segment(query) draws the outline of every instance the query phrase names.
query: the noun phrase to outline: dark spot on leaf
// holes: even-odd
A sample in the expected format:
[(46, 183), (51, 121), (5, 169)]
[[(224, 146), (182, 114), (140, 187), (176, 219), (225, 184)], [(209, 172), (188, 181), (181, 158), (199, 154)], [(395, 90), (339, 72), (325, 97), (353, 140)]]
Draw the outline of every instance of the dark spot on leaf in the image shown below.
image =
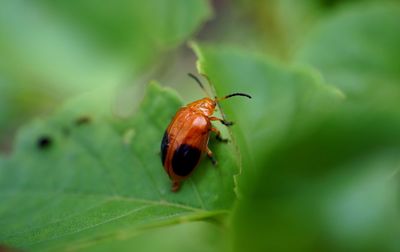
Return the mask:
[(85, 125), (85, 124), (89, 124), (91, 122), (91, 118), (87, 116), (82, 116), (80, 117), (75, 120), (75, 124), (78, 126)]
[(46, 135), (39, 137), (37, 141), (37, 147), (40, 149), (45, 149), (49, 148), (52, 144), (52, 142), (53, 142), (51, 137)]

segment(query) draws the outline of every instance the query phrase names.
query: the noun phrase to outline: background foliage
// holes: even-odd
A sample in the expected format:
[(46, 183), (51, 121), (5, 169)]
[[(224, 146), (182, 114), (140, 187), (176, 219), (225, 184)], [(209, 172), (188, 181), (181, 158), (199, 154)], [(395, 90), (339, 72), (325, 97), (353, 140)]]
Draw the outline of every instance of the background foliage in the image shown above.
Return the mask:
[[(146, 251), (394, 251), (400, 251), (399, 181), (400, 157), (400, 5), (397, 1), (284, 0), (266, 1), (236, 0), (229, 1), (181, 0), (118, 1), (111, 4), (92, 1), (7, 1), (0, 2), (0, 248), (46, 251), (74, 250), (87, 251), (131, 250)], [(171, 184), (160, 163), (159, 146), (165, 129), (178, 107), (204, 95), (185, 73), (196, 71), (209, 77), (219, 96), (233, 92), (246, 92), (253, 96), (252, 100), (233, 98), (222, 103), (225, 115), (237, 124), (228, 130), (216, 124), (231, 141), (227, 144), (218, 144), (212, 139), (210, 145), (220, 163), (214, 168), (206, 159), (177, 194), (170, 191)]]

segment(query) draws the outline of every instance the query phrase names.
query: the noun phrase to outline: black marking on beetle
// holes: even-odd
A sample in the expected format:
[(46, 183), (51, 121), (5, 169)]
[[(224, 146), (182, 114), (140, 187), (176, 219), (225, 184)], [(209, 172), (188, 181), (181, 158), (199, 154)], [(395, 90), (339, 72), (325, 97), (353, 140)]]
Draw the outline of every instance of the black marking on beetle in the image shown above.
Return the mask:
[(51, 146), (53, 142), (52, 138), (51, 137), (47, 135), (44, 135), (42, 136), (37, 139), (37, 143), (36, 143), (38, 148), (41, 149), (46, 149), (50, 147), (51, 147)]
[(163, 166), (164, 164), (168, 150), (169, 144), (169, 140), (167, 131), (165, 131), (161, 144), (161, 159)]
[(193, 170), (196, 166), (201, 156), (201, 150), (192, 146), (185, 144), (181, 144), (174, 153), (172, 160), (172, 167), (173, 171), (176, 175), (184, 177), (184, 176), (188, 176)]

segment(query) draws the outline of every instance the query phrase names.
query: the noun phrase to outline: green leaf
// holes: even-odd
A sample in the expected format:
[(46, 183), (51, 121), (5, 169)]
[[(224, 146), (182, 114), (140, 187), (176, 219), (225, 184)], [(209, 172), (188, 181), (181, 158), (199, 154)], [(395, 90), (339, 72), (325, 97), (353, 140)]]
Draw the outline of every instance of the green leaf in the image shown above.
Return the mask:
[(400, 85), (400, 65), (399, 61), (400, 55), (400, 34), (397, 27), (400, 22), (400, 4), (383, 4), (371, 4), (355, 5), (350, 8), (346, 8), (320, 23), (307, 38), (304, 45), (297, 54), (298, 61), (307, 63), (317, 68), (328, 82), (337, 86), (350, 96), (378, 99), (381, 95), (384, 103), (388, 98), (399, 101)]
[[(311, 122), (306, 119), (312, 120), (327, 113), (343, 101), (343, 96), (340, 91), (324, 83), (319, 76), (310, 70), (298, 68), (288, 68), (259, 55), (252, 54), (240, 49), (227, 47), (207, 45), (193, 45), (199, 59), (199, 71), (209, 76), (219, 94), (227, 94), (237, 92), (243, 92), (252, 95), (252, 100), (237, 98), (221, 102), (228, 119), (234, 121), (235, 125), (232, 129), (238, 137), (237, 147), (242, 155), (243, 173), (252, 173), (256, 176), (255, 164), (260, 162), (269, 154), (276, 144), (289, 134), (296, 136), (295, 130), (303, 130)], [(294, 124), (302, 126), (294, 128)]]
[(276, 147), (274, 154), (259, 164), (258, 178), (245, 181), (252, 185), (236, 208), (234, 215), (234, 246), (239, 252), (246, 248), (248, 244), (252, 244), (253, 251), (377, 251), (398, 251), (399, 217), (398, 191), (400, 163), (400, 119), (391, 116), (374, 112), (367, 106), (344, 106), (342, 109), (317, 123), (307, 133), (296, 139), (287, 137)]
[[(398, 40), (393, 31), (397, 24), (397, 9), (365, 7), (352, 17), (358, 21), (342, 20), (334, 33), (330, 27), (322, 26), (327, 33), (318, 39), (331, 38), (331, 44), (322, 42), (312, 56), (324, 62), (324, 55), (343, 60), (337, 62), (338, 71), (327, 72), (322, 66), (322, 75), (318, 74), (319, 68), (309, 69), (279, 65), (259, 55), (251, 55), (245, 51), (225, 47), (207, 46), (195, 47), (200, 60), (200, 71), (206, 73), (214, 83), (219, 93), (242, 92), (250, 93), (254, 97), (250, 102), (238, 101), (226, 101), (223, 106), (227, 115), (235, 120), (243, 134), (238, 143), (243, 159), (242, 178), (239, 182), (241, 197), (234, 211), (233, 222), (233, 246), (236, 251), (250, 250), (261, 251), (398, 251), (399, 217), (398, 191), (400, 162), (400, 123), (398, 81), (398, 49), (391, 43)], [(347, 46), (359, 46), (354, 38), (358, 34), (369, 33), (371, 29), (384, 35), (371, 38), (372, 43), (376, 40), (382, 53), (368, 55), (368, 49), (360, 56), (360, 61), (352, 62), (353, 58), (339, 51)], [(347, 95), (345, 99), (340, 99), (341, 92), (326, 84), (325, 79), (343, 89)], [(355, 93), (344, 84), (353, 84), (353, 77), (363, 92)], [(380, 56), (375, 68), (368, 65)], [(341, 78), (341, 69), (352, 78)], [(360, 41), (360, 46), (369, 43), (368, 37)], [(353, 28), (349, 34), (341, 32)], [(377, 83), (378, 76), (383, 77)], [(313, 50), (313, 43), (309, 48)]]
[(0, 221), (1, 225), (0, 236), (1, 242), (18, 248), (28, 248), (36, 250), (50, 249), (57, 250), (76, 247), (84, 249), (96, 245), (97, 240), (113, 241), (122, 237), (130, 238), (146, 229), (153, 227), (218, 216), (230, 208), (235, 198), (233, 190), (233, 175), (237, 173), (237, 164), (235, 149), (229, 144), (216, 144), (211, 140), (211, 147), (220, 163), (215, 168), (205, 159), (190, 179), (184, 182), (181, 189), (178, 193), (171, 192), (171, 183), (161, 164), (159, 155), (161, 139), (168, 124), (181, 102), (174, 92), (151, 84), (134, 118), (122, 121), (111, 117), (107, 110), (99, 110), (99, 106), (85, 100), (76, 100), (66, 105), (62, 111), (48, 119), (37, 120), (21, 130), (14, 148), (13, 157), (4, 161), (0, 171)]
[(176, 225), (152, 229), (147, 232), (139, 234), (133, 237), (122, 237), (118, 240), (106, 241), (101, 241), (88, 249), (87, 251), (108, 251), (117, 249), (129, 251), (133, 249), (141, 251), (166, 251), (177, 252), (198, 251), (211, 252), (226, 251), (226, 238), (222, 228), (215, 224), (206, 222), (189, 222)]
[(235, 251), (251, 250), (256, 251), (345, 251), (362, 249), (397, 251), (398, 223), (398, 204), (396, 200), (400, 159), (400, 119), (397, 108), (388, 109), (387, 103), (379, 106), (375, 103), (344, 98), (340, 91), (325, 83), (315, 70), (296, 67), (283, 66), (257, 55), (233, 48), (205, 45), (195, 46), (199, 59), (199, 70), (208, 75), (220, 94), (242, 92), (251, 94), (254, 98), (249, 101), (236, 99), (227, 101), (222, 104), (228, 117), (237, 123), (233, 129), (243, 132), (237, 142), (242, 154), (242, 176), (239, 181), (240, 199), (234, 211), (233, 222), (233, 247)]

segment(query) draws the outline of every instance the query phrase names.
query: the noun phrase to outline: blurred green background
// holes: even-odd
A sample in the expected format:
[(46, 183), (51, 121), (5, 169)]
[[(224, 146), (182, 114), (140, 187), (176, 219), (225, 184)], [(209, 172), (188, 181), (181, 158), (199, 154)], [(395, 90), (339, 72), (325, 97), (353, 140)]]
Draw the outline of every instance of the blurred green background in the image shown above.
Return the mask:
[[(400, 207), (399, 203), (400, 131), (400, 2), (395, 0), (213, 0), (162, 0), (101, 2), (97, 1), (39, 1), (5, 0), (0, 2), (0, 191), (0, 246), (42, 251), (79, 250), (108, 251), (112, 249), (127, 251), (386, 251), (400, 251)], [(219, 96), (234, 92), (245, 92), (254, 96), (251, 101), (234, 98), (223, 103), (224, 113), (237, 124), (230, 130), (223, 130), (233, 138), (228, 146), (219, 146), (212, 141), (220, 166), (213, 170), (206, 161), (178, 195), (168, 192), (169, 183), (158, 160), (157, 153), (163, 132), (174, 112), (181, 105), (205, 95), (187, 76), (188, 72), (207, 74)], [(36, 139), (44, 134), (53, 136), (50, 147), (56, 149), (43, 154), (36, 149)], [(89, 128), (73, 129), (70, 123), (80, 116), (90, 116)], [(99, 171), (99, 166), (109, 167), (108, 172)]]

